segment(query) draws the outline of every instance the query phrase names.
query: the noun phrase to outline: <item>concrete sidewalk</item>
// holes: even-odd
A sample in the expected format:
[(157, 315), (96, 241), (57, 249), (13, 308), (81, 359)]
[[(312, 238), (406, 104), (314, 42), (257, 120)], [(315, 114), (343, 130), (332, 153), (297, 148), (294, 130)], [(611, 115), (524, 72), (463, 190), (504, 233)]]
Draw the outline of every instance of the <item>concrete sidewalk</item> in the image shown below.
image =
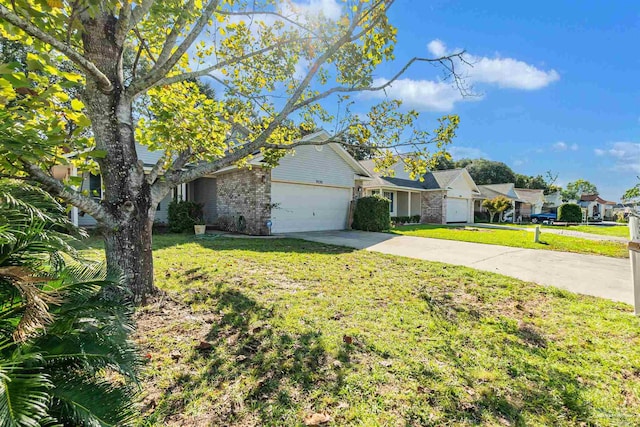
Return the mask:
[(528, 249), (455, 241), (389, 234), (354, 231), (330, 231), (322, 232), (290, 233), (288, 237), (408, 257), (465, 266), (509, 276), (523, 280), (556, 287), (576, 293), (606, 298), (612, 300), (633, 304), (633, 296), (630, 261), (625, 259), (542, 250)]

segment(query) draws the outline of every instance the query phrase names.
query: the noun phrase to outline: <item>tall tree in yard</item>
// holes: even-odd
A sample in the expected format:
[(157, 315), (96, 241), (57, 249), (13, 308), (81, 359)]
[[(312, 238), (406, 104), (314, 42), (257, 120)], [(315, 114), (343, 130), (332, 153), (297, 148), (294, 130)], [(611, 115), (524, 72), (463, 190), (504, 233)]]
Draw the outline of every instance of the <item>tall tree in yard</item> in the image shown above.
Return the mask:
[[(30, 47), (25, 67), (14, 63), (0, 65), (0, 99), (6, 124), (0, 133), (1, 174), (25, 177), (96, 218), (105, 241), (107, 263), (121, 270), (138, 303), (153, 291), (152, 226), (157, 205), (173, 187), (234, 164), (238, 165), (260, 150), (272, 166), (289, 150), (302, 143), (299, 138), (305, 131), (325, 127), (336, 129), (334, 137), (325, 142), (338, 142), (348, 133), (350, 144), (369, 145), (378, 155), (381, 168), (392, 164), (394, 148), (403, 147), (414, 155), (402, 158), (414, 173), (424, 173), (432, 156), (441, 154), (455, 135), (457, 116), (443, 116), (431, 134), (415, 128), (417, 112), (401, 110), (399, 101), (385, 100), (366, 113), (352, 114), (351, 93), (386, 89), (410, 66), (422, 62), (438, 63), (457, 80), (455, 69), (462, 53), (436, 58), (414, 58), (398, 67), (398, 73), (383, 82), (372, 78), (379, 64), (392, 59), (397, 32), (386, 16), (394, 0), (350, 0), (340, 3), (341, 16), (311, 16), (294, 2), (215, 0), (100, 0), (78, 1), (54, 0), (0, 0), (0, 35)], [(101, 173), (104, 188), (102, 201), (74, 189), (75, 180), (61, 182), (51, 177), (51, 165), (69, 160), (62, 154), (76, 152), (76, 166)], [(136, 142), (165, 154), (149, 173), (145, 173), (136, 153)], [(193, 80), (207, 77), (216, 90), (205, 97)]]

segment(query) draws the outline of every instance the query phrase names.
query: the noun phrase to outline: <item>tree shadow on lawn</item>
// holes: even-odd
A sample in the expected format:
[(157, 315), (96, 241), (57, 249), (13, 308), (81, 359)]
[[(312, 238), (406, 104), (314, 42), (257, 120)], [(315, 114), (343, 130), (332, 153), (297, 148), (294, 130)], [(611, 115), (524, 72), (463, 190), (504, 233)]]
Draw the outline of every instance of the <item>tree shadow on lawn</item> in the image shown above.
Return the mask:
[[(153, 250), (160, 250), (173, 248), (178, 249), (183, 245), (195, 244), (203, 248), (218, 250), (243, 250), (260, 252), (289, 253), (309, 253), (334, 254), (349, 253), (357, 250), (349, 247), (325, 244), (292, 238), (265, 238), (241, 237), (231, 238), (222, 236), (214, 238), (197, 238), (193, 235), (187, 234), (168, 234), (154, 235), (153, 244)], [(104, 250), (104, 243), (101, 237), (93, 236), (75, 243), (77, 250)]]
[[(508, 384), (492, 384), (492, 380), (480, 380), (471, 374), (470, 367), (466, 364), (464, 352), (469, 350), (459, 346), (460, 342), (472, 339), (467, 333), (458, 329), (462, 319), (478, 321), (491, 315), (470, 305), (457, 304), (450, 298), (435, 298), (422, 289), (422, 297), (428, 304), (431, 314), (442, 328), (459, 339), (442, 341), (439, 350), (445, 354), (448, 362), (454, 368), (455, 376), (459, 378), (465, 386), (475, 390), (470, 393), (476, 397), (469, 400), (466, 395), (459, 399), (450, 399), (450, 396), (442, 396), (445, 410), (452, 419), (480, 424), (487, 412), (508, 425), (528, 425), (528, 420), (521, 414), (525, 410), (529, 413), (547, 416), (550, 412), (560, 419), (571, 420), (588, 425), (591, 421), (592, 414), (591, 407), (582, 395), (588, 389), (572, 374), (550, 366), (546, 363), (548, 346), (553, 344), (534, 326), (522, 321), (516, 324), (509, 322), (497, 323), (495, 333), (501, 335), (504, 348), (500, 349), (503, 358), (508, 360), (504, 369), (510, 380)], [(448, 380), (432, 370), (426, 369), (421, 373), (427, 382)]]
[(240, 237), (234, 238), (224, 237), (220, 237), (213, 239), (200, 239), (193, 236), (185, 235), (178, 235), (177, 237), (163, 238), (155, 238), (153, 246), (155, 251), (168, 248), (176, 248), (186, 244), (195, 244), (203, 248), (217, 250), (242, 250), (260, 252), (287, 253), (312, 254), (317, 253), (330, 255), (335, 254), (350, 253), (357, 250), (347, 247), (320, 243), (291, 238), (276, 238), (272, 239), (262, 238)]
[[(383, 412), (395, 412), (408, 425), (434, 425), (454, 421), (475, 424), (498, 419), (512, 425), (524, 425), (529, 421), (521, 412), (544, 415), (550, 411), (559, 419), (591, 422), (591, 410), (582, 396), (585, 389), (572, 374), (544, 366), (548, 341), (539, 331), (530, 325), (498, 324), (496, 328), (504, 342), (500, 357), (511, 357), (510, 361), (500, 364), (510, 379), (500, 384), (478, 380), (470, 371), (475, 365), (464, 358), (469, 330), (462, 331), (462, 323), (472, 319), (479, 322), (485, 313), (449, 300), (424, 297), (429, 303), (430, 315), (446, 335), (429, 356), (446, 362), (447, 368), (443, 370), (424, 365), (410, 373), (410, 378), (421, 384), (417, 390), (403, 389), (403, 375), (390, 364), (384, 380), (400, 388), (387, 395), (372, 392), (364, 385), (354, 384), (354, 376), (359, 374), (363, 384), (371, 382), (367, 375), (381, 375), (377, 370), (391, 355), (377, 349), (377, 343), (356, 335), (352, 344), (341, 342), (337, 350), (327, 351), (327, 341), (331, 339), (320, 330), (307, 325), (298, 329), (302, 332), (283, 331), (274, 326), (281, 314), (224, 283), (217, 283), (209, 293), (195, 292), (187, 299), (189, 303), (205, 300), (212, 302), (211, 310), (217, 317), (204, 338), (212, 347), (195, 351), (185, 361), (185, 368), (199, 366), (198, 373), (177, 377), (167, 390), (181, 390), (180, 404), (159, 404), (167, 420), (182, 425), (261, 425), (301, 425), (304, 416), (316, 411), (331, 414), (336, 424), (367, 421), (342, 418), (343, 408), (369, 402)], [(204, 399), (205, 410), (194, 419), (185, 415), (188, 399)], [(396, 392), (407, 394), (407, 399), (393, 401)], [(452, 382), (462, 384), (462, 388), (449, 386)], [(436, 420), (432, 419), (433, 412), (440, 414)], [(416, 354), (416, 360), (425, 355)]]

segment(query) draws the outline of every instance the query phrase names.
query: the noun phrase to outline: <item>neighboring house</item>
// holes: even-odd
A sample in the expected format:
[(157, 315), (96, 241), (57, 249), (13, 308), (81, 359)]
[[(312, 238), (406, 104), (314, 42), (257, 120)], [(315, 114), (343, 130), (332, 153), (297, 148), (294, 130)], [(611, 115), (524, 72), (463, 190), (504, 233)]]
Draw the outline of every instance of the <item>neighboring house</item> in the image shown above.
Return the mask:
[(514, 188), (516, 194), (521, 201), (519, 214), (524, 218), (529, 218), (531, 214), (537, 214), (541, 213), (545, 202), (544, 190), (540, 189), (528, 189)]
[(550, 212), (557, 213), (557, 208), (563, 204), (561, 192), (559, 190), (558, 192), (552, 193), (544, 196), (545, 202), (544, 200), (543, 210)]
[(598, 194), (582, 194), (578, 203), (583, 209), (586, 209), (587, 218), (599, 218), (608, 220), (613, 218), (613, 209), (616, 203), (602, 199)]
[(481, 193), (466, 169), (456, 169), (430, 172), (424, 175), (422, 182), (419, 178), (411, 179), (409, 173), (405, 171), (401, 161), (393, 166), (394, 176), (383, 176), (376, 172), (373, 159), (359, 162), (374, 179), (363, 181), (364, 195), (380, 194), (391, 200), (390, 211), (392, 217), (419, 215), (421, 223), (473, 223), (473, 198)]
[(515, 184), (511, 183), (504, 184), (478, 185), (481, 194), (475, 198), (474, 205), (474, 212), (480, 214), (488, 211), (482, 205), (483, 201), (487, 199), (493, 199), (499, 196), (502, 196), (512, 201), (512, 208), (503, 213), (503, 215), (510, 213), (516, 212), (515, 216), (512, 215), (512, 220), (514, 223), (519, 214), (519, 207), (522, 202), (515, 190)]
[(539, 190), (516, 188), (514, 183), (504, 183), (506, 184), (478, 185), (482, 195), (476, 198), (474, 211), (481, 214), (487, 210), (482, 206), (482, 202), (487, 199), (492, 199), (499, 196), (502, 196), (512, 201), (512, 208), (504, 212), (503, 216), (509, 216), (511, 222), (516, 222), (519, 218), (523, 220), (527, 220), (531, 214), (541, 213), (545, 202), (545, 198), (543, 190)]
[[(241, 230), (250, 234), (264, 235), (269, 233), (268, 220), (272, 223), (271, 233), (346, 229), (351, 201), (362, 191), (363, 183), (372, 177), (340, 144), (331, 143), (326, 145), (299, 146), (282, 158), (275, 168), (266, 167), (258, 153), (249, 163), (250, 168), (228, 167), (208, 176), (178, 187), (160, 203), (155, 222), (167, 222), (166, 210), (170, 201), (176, 199), (191, 200), (202, 204), (205, 220), (209, 225), (223, 222), (239, 225)], [(160, 158), (160, 153), (151, 152), (140, 146), (137, 153), (147, 169), (151, 167)], [(85, 188), (91, 191), (100, 189), (100, 177), (86, 175)], [(304, 137), (308, 141), (322, 141), (330, 138), (326, 132), (321, 131)], [(90, 226), (95, 224), (95, 220), (88, 215), (78, 216), (79, 225)]]

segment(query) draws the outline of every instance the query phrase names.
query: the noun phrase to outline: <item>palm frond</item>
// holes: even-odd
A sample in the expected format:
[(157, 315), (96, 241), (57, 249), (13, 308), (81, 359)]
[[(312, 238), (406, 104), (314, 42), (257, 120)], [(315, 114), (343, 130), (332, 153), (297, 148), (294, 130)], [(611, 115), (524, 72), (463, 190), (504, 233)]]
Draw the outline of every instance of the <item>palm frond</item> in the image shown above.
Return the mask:
[(31, 355), (26, 357), (15, 353), (8, 361), (3, 359), (0, 363), (0, 426), (5, 427), (35, 427), (40, 425), (39, 421), (47, 416), (50, 398), (47, 391), (51, 386), (51, 381), (42, 369), (25, 369), (24, 366), (30, 364), (24, 362), (33, 362), (35, 356)]
[(56, 378), (55, 382), (61, 385), (52, 391), (53, 400), (51, 410), (51, 414), (67, 420), (76, 425), (91, 427), (124, 426), (131, 425), (135, 412), (131, 397), (134, 391), (130, 387), (115, 385), (113, 383), (87, 376), (77, 375), (65, 375), (64, 377)]

